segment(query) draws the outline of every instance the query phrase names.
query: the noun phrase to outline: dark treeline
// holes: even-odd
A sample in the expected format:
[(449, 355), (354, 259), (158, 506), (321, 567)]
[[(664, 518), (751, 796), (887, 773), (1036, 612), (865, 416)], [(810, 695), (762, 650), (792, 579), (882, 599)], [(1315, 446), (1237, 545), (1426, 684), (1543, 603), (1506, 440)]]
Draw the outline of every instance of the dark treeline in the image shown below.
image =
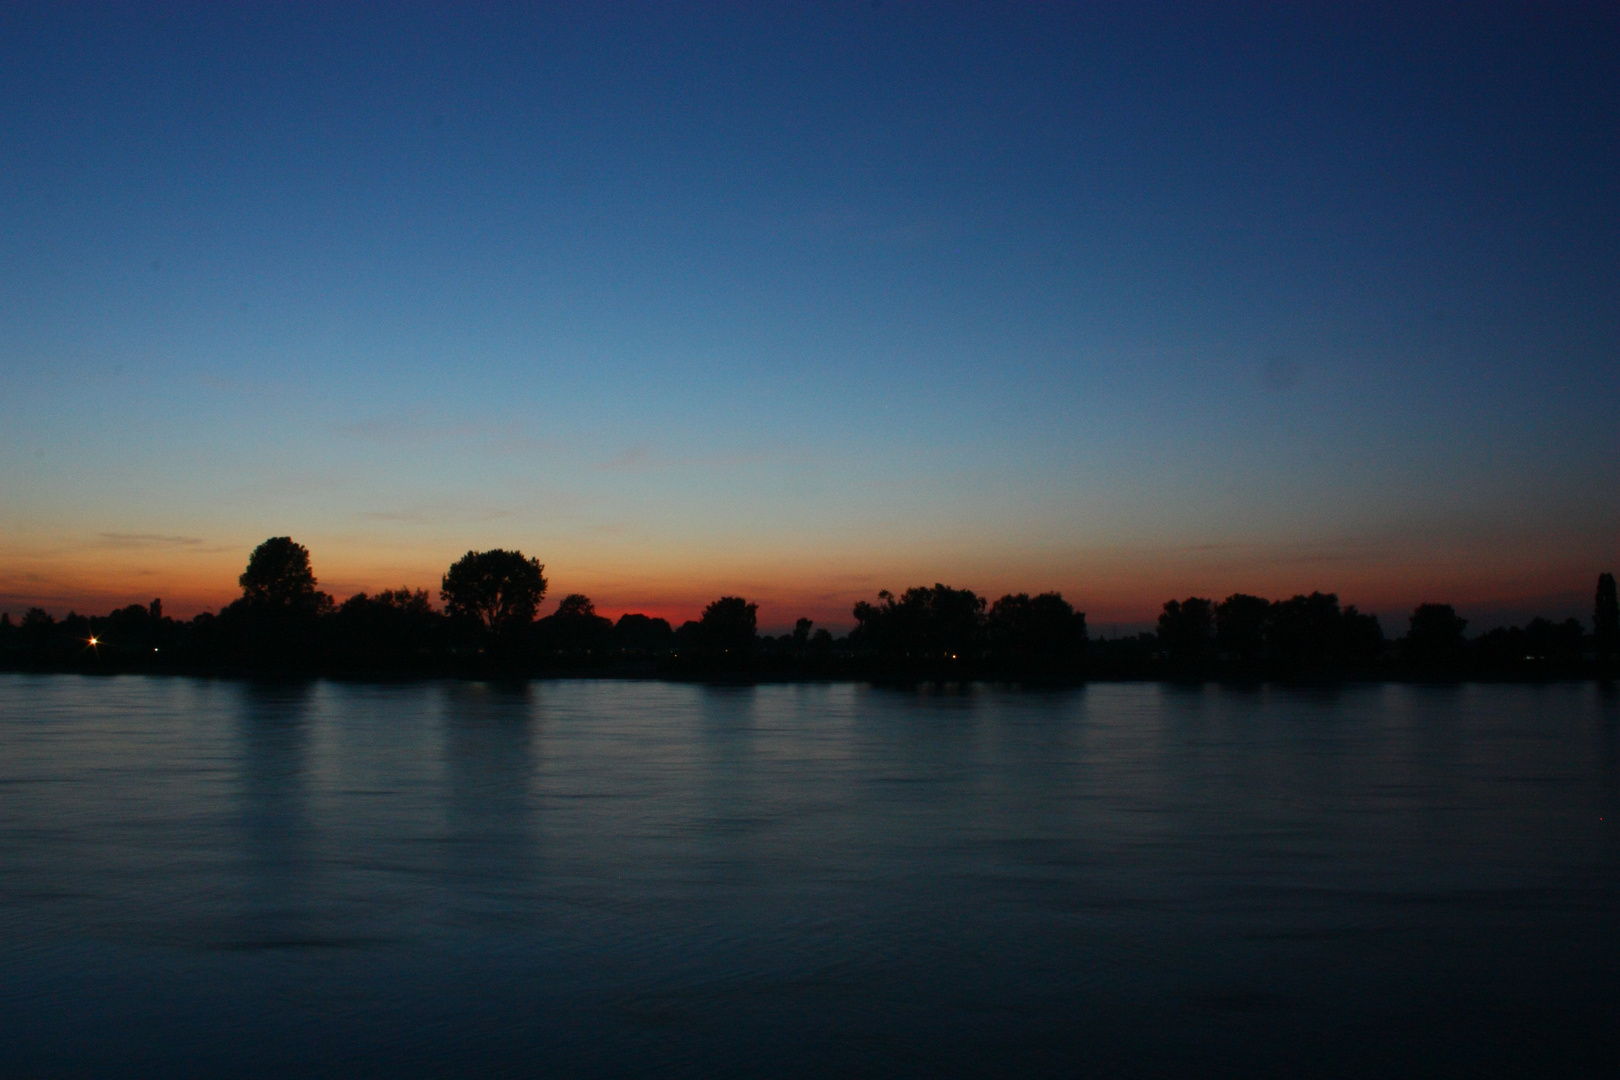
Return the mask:
[(1422, 604), (1411, 614), (1404, 635), (1388, 639), (1376, 618), (1321, 592), (1276, 601), (1237, 593), (1220, 601), (1194, 597), (1166, 602), (1154, 633), (1093, 641), (1084, 616), (1057, 593), (1009, 594), (995, 601), (938, 583), (854, 605), (855, 629), (840, 638), (806, 618), (780, 637), (758, 633), (755, 603), (723, 596), (678, 628), (662, 618), (632, 613), (613, 620), (597, 615), (589, 597), (570, 593), (548, 617), (536, 617), (548, 585), (541, 563), (516, 551), (469, 552), (446, 571), (436, 598), (412, 587), (357, 594), (339, 603), (318, 588), (306, 548), (283, 536), (256, 547), (239, 581), (243, 596), (220, 611), (181, 621), (165, 615), (159, 599), (99, 616), (70, 615), (59, 621), (35, 607), (17, 622), (0, 615), (0, 666), (14, 670), (159, 671), (207, 673), (291, 673), (369, 676), (590, 674), (682, 678), (854, 678), (900, 681), (986, 679), (1062, 684), (1087, 679), (1264, 680), (1577, 678), (1614, 675), (1620, 650), (1620, 612), (1613, 575), (1599, 577), (1591, 633), (1576, 619), (1497, 629), (1469, 638), (1466, 623), (1448, 604)]
[[(1524, 627), (1500, 628), (1470, 639), (1466, 635), (1467, 622), (1450, 605), (1427, 603), (1416, 607), (1401, 638), (1387, 639), (1377, 618), (1338, 601), (1337, 595), (1317, 592), (1276, 601), (1237, 593), (1219, 602), (1195, 597), (1165, 603), (1156, 633), (1094, 645), (1093, 675), (1195, 679), (1320, 681), (1346, 678), (1533, 679), (1585, 677), (1613, 672), (1612, 634), (1605, 634), (1600, 616), (1597, 633), (1589, 636), (1575, 618), (1558, 624), (1537, 618)], [(1599, 613), (1606, 590), (1613, 592), (1613, 578), (1605, 573), (1599, 583)]]

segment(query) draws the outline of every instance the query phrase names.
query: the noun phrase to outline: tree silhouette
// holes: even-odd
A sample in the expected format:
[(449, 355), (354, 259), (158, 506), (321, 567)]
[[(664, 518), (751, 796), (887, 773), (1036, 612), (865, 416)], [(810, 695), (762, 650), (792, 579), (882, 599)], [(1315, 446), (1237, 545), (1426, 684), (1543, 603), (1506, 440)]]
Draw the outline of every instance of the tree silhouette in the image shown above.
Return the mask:
[(1472, 667), (1485, 675), (1541, 678), (1568, 675), (1579, 671), (1586, 638), (1584, 628), (1578, 620), (1571, 618), (1556, 624), (1538, 616), (1523, 627), (1498, 627), (1473, 640), (1468, 647)]
[(613, 630), (611, 640), (615, 647), (626, 653), (653, 654), (669, 649), (675, 633), (667, 620), (638, 613), (627, 613), (622, 615)]
[(1387, 642), (1376, 614), (1360, 613), (1355, 605), (1345, 605), (1341, 617), (1341, 656), (1352, 664), (1368, 665), (1377, 661), (1384, 653)]
[(755, 642), (758, 605), (737, 597), (721, 597), (707, 606), (698, 622), (698, 637), (701, 644), (708, 648), (726, 652), (751, 652)]
[(516, 550), (493, 549), (485, 552), (469, 551), (448, 569), (442, 580), (441, 595), (449, 616), (477, 624), (483, 631), (500, 635), (531, 625), (547, 586), (542, 564)]
[(19, 635), (24, 649), (30, 660), (40, 662), (47, 660), (56, 649), (58, 630), (56, 621), (45, 609), (35, 606), (26, 610), (19, 625)]
[(238, 577), (244, 599), (251, 604), (293, 609), (323, 610), (330, 607), (331, 598), (316, 589), (317, 581), (313, 574), (308, 549), (285, 536), (267, 539), (252, 551), (246, 570)]
[(1172, 667), (1182, 674), (1190, 674), (1202, 668), (1209, 658), (1215, 632), (1215, 606), (1208, 598), (1190, 597), (1182, 601), (1166, 601), (1158, 621), (1158, 640)]
[(256, 669), (282, 670), (307, 667), (321, 654), (316, 639), (321, 617), (332, 611), (332, 597), (317, 589), (308, 550), (288, 537), (272, 537), (255, 548), (238, 580), (244, 596), (222, 610), (212, 633), (214, 643), (233, 664)]
[(1616, 580), (1612, 573), (1603, 573), (1599, 576), (1595, 599), (1593, 622), (1593, 638), (1600, 670), (1607, 673), (1612, 669), (1617, 649), (1620, 645), (1620, 602), (1617, 598)]
[(1246, 594), (1232, 594), (1215, 607), (1215, 630), (1217, 651), (1224, 657), (1228, 657), (1245, 673), (1251, 673), (1260, 663), (1264, 655), (1271, 625), (1272, 603), (1262, 598)]
[(1467, 620), (1457, 615), (1453, 607), (1448, 604), (1425, 603), (1416, 608), (1410, 617), (1408, 633), (1402, 644), (1403, 658), (1420, 673), (1446, 673), (1452, 671), (1460, 664), (1466, 644), (1464, 636)]
[(937, 583), (932, 587), (913, 587), (897, 598), (887, 590), (879, 592), (880, 605), (859, 601), (852, 610), (858, 625), (850, 636), (851, 643), (887, 658), (931, 661), (968, 659), (977, 655), (983, 635), (986, 601), (968, 589), (959, 590)]
[(593, 601), (583, 594), (574, 593), (564, 597), (555, 612), (537, 623), (538, 641), (542, 651), (554, 651), (563, 653), (588, 654), (609, 648), (613, 627), (612, 620), (596, 615)]
[(163, 617), (161, 600), (155, 599), (148, 605), (132, 604), (112, 612), (108, 616), (92, 619), (92, 632), (99, 636), (103, 645), (113, 654), (139, 654), (143, 656), (161, 647), (169, 637), (172, 621)]
[(1272, 607), (1267, 644), (1270, 666), (1276, 673), (1287, 676), (1320, 676), (1375, 661), (1383, 649), (1383, 635), (1376, 616), (1360, 614), (1353, 605), (1340, 608), (1337, 594), (1317, 592), (1276, 602)]
[(596, 613), (593, 602), (586, 595), (575, 593), (564, 597), (559, 603), (558, 610), (553, 614), (560, 619), (594, 618)]
[(1087, 641), (1085, 614), (1076, 612), (1060, 593), (1050, 592), (1031, 597), (1025, 593), (1004, 595), (990, 607), (985, 624), (986, 645), (991, 657), (1003, 665), (1033, 665), (1040, 669), (1071, 668), (1083, 659)]
[(382, 670), (422, 661), (438, 644), (443, 617), (432, 609), (428, 592), (403, 588), (383, 591), (371, 597), (362, 592), (351, 597), (338, 607), (324, 635), (327, 660), (346, 667)]

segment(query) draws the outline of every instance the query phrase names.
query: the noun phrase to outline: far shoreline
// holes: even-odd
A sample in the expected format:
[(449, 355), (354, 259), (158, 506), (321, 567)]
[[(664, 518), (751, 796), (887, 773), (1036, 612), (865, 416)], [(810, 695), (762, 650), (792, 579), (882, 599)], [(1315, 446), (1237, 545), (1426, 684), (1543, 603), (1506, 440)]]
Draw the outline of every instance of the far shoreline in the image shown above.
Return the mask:
[(1414, 608), (1405, 634), (1389, 638), (1377, 617), (1320, 590), (1276, 600), (1236, 592), (1219, 601), (1199, 595), (1165, 601), (1155, 632), (1093, 639), (1083, 612), (1057, 592), (1006, 594), (997, 599), (937, 582), (853, 604), (854, 629), (840, 636), (801, 617), (788, 634), (759, 633), (758, 604), (740, 596), (721, 596), (680, 626), (639, 612), (608, 619), (585, 594), (567, 594), (550, 615), (538, 616), (548, 588), (544, 564), (518, 550), (468, 551), (443, 574), (437, 608), (426, 589), (404, 587), (337, 600), (319, 589), (307, 548), (285, 535), (255, 547), (239, 580), (243, 596), (220, 610), (182, 621), (165, 614), (161, 598), (94, 617), (70, 613), (60, 621), (35, 606), (16, 623), (0, 612), (0, 670), (169, 673), (193, 675), (330, 677), (371, 680), (601, 678), (742, 684), (848, 682), (897, 685), (984, 682), (1023, 686), (1078, 686), (1096, 682), (1324, 686), (1358, 682), (1443, 683), (1532, 683), (1613, 676), (1620, 672), (1620, 599), (1613, 574), (1598, 574), (1590, 633), (1578, 619), (1548, 620), (1466, 636), (1467, 621), (1448, 603), (1423, 603)]
[(906, 674), (630, 671), (583, 668), (542, 671), (357, 671), (302, 669), (86, 666), (66, 667), (0, 667), (0, 676), (56, 677), (77, 676), (100, 681), (125, 677), (270, 684), (304, 684), (327, 682), (345, 685), (403, 686), (434, 683), (539, 684), (554, 682), (651, 683), (723, 687), (848, 685), (898, 690), (986, 687), (1016, 692), (1045, 692), (1083, 689), (1089, 686), (1152, 685), (1191, 690), (1212, 687), (1243, 690), (1304, 690), (1383, 685), (1443, 688), (1471, 686), (1538, 686), (1592, 684), (1620, 689), (1620, 681), (1613, 676), (1590, 673), (1554, 673), (1513, 677), (1474, 673), (1445, 676), (1394, 673), (1325, 676), (1317, 678), (1243, 678), (1216, 676), (1192, 678), (1163, 675), (1101, 675), (1073, 678), (1022, 677), (979, 672)]

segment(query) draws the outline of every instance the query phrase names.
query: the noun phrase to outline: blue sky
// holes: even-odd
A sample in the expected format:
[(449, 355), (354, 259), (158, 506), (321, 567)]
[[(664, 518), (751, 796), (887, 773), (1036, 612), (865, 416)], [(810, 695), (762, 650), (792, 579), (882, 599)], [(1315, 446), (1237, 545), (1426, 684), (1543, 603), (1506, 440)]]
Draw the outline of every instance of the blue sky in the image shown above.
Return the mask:
[(760, 598), (767, 623), (808, 613), (836, 625), (876, 589), (940, 580), (990, 593), (1058, 588), (1101, 622), (1147, 620), (1168, 595), (1327, 590), (1394, 617), (1421, 600), (1452, 600), (1482, 620), (1588, 612), (1592, 580), (1615, 563), (1620, 245), (1620, 16), (1603, 7), (1420, 7), (951, 5), (890, 1), (860, 4), (9, 6), (0, 11), (0, 607), (94, 608), (163, 594), (180, 611), (228, 601), (248, 549), (270, 534), (300, 538), (333, 591), (431, 583), (465, 549), (514, 545), (546, 561), (554, 592), (587, 591), (605, 608), (687, 616), (721, 591)]

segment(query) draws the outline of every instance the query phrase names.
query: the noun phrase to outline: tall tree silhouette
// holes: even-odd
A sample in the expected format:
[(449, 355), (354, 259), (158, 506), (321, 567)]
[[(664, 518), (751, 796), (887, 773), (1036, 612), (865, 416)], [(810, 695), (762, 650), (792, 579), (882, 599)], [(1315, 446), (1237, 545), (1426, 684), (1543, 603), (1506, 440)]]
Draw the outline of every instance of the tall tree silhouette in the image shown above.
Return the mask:
[(483, 552), (469, 551), (448, 569), (442, 580), (441, 595), (449, 616), (477, 624), (484, 631), (498, 635), (509, 634), (531, 624), (547, 586), (543, 565), (515, 550), (494, 549)]
[(1593, 621), (1593, 638), (1600, 670), (1606, 673), (1612, 671), (1617, 650), (1620, 646), (1620, 601), (1617, 597), (1616, 579), (1613, 574), (1605, 572), (1600, 575), (1596, 590)]

